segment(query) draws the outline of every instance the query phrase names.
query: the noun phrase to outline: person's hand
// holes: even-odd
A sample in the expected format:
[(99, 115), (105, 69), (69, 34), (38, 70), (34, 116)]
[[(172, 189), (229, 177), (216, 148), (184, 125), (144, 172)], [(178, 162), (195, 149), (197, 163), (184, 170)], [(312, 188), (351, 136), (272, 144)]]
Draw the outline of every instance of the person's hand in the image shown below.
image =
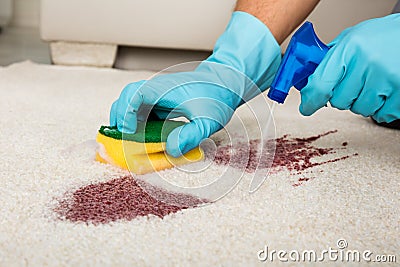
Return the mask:
[(308, 83), (301, 91), (301, 97), (300, 112), (304, 115), (310, 115), (330, 102), (331, 106), (344, 110), (348, 109), (357, 114), (365, 116), (372, 116), (377, 122), (390, 122), (400, 118), (400, 14), (396, 14), (385, 17), (366, 21), (344, 31), (329, 45), (332, 47), (314, 73), (308, 78)]
[(198, 66), (194, 71), (160, 75), (147, 81), (142, 81), (130, 84), (125, 87), (117, 101), (112, 106), (110, 114), (110, 124), (117, 127), (121, 132), (132, 133), (136, 132), (137, 120), (146, 120), (148, 111), (152, 108), (152, 113), (161, 119), (184, 116), (191, 122), (176, 129), (168, 135), (166, 149), (168, 154), (177, 157), (198, 146), (202, 140), (219, 130), (228, 123), (237, 107), (254, 97), (269, 87), (280, 63), (280, 47), (266, 26), (256, 18), (249, 14), (242, 12), (234, 12), (227, 28), (217, 42), (212, 55)]

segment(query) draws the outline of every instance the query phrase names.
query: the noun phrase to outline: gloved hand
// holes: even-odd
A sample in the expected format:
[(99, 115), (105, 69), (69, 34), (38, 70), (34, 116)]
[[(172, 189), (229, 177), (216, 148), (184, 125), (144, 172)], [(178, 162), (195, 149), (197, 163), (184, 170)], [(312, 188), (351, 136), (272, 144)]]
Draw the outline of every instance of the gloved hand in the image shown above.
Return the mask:
[(117, 126), (121, 132), (132, 133), (136, 131), (137, 121), (146, 119), (144, 113), (150, 109), (161, 119), (184, 116), (191, 122), (176, 129), (167, 137), (166, 152), (176, 158), (198, 146), (201, 141), (220, 129), (229, 122), (235, 109), (244, 102), (249, 100), (269, 87), (280, 63), (280, 48), (270, 31), (263, 23), (253, 16), (244, 12), (234, 12), (228, 26), (217, 42), (212, 55), (198, 66), (194, 71), (160, 75), (147, 81), (141, 81), (127, 85), (123, 90), (118, 100), (113, 103), (110, 114), (110, 125)]
[(366, 21), (344, 31), (329, 45), (332, 47), (314, 73), (308, 78), (308, 83), (301, 91), (301, 99), (300, 112), (304, 115), (310, 115), (330, 102), (332, 106), (342, 110), (349, 109), (353, 112), (365, 116), (372, 116), (377, 122), (390, 122), (400, 118), (400, 14), (396, 14), (385, 17)]

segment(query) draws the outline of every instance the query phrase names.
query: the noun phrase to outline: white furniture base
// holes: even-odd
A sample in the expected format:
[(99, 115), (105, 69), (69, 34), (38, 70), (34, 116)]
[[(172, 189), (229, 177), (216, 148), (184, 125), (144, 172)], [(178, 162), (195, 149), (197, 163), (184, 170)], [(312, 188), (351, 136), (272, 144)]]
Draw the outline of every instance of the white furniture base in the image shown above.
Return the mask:
[(90, 43), (68, 42), (58, 41), (60, 42), (51, 42), (50, 47), (51, 55), (53, 63), (59, 65), (81, 65), (85, 66), (108, 67), (112, 67), (114, 63), (116, 55), (117, 49), (117, 45), (107, 44)]

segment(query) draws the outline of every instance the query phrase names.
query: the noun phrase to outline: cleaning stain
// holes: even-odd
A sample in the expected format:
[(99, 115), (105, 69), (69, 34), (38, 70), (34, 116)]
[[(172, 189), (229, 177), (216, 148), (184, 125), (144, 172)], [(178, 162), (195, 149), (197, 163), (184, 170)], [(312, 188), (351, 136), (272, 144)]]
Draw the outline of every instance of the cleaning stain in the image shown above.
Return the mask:
[[(235, 146), (235, 150), (230, 146), (220, 146), (217, 150), (214, 160), (217, 164), (235, 166), (237, 159), (249, 158), (245, 171), (250, 173), (254, 172), (259, 168), (266, 168), (271, 167), (272, 174), (287, 169), (291, 175), (304, 175), (306, 170), (318, 166), (339, 161), (344, 160), (350, 157), (349, 155), (323, 161), (313, 161), (317, 158), (327, 155), (336, 153), (340, 148), (321, 148), (312, 144), (322, 137), (338, 132), (335, 130), (318, 135), (305, 138), (291, 138), (288, 134), (276, 139), (275, 155), (272, 163), (268, 160), (263, 160), (262, 156), (260, 161), (258, 157), (258, 152), (260, 145), (260, 140), (253, 140)], [(305, 182), (310, 180), (315, 177), (302, 177), (292, 186), (297, 186), (301, 185)], [(263, 149), (263, 153), (269, 153), (270, 145), (266, 143)], [(348, 142), (342, 142), (342, 149), (348, 145)]]
[[(119, 220), (131, 220), (139, 216), (143, 216), (154, 215), (160, 218), (163, 218), (168, 215), (190, 207), (202, 204), (206, 201), (188, 195), (166, 192), (161, 189), (157, 191), (163, 195), (163, 200), (171, 200), (171, 202), (167, 201), (162, 202), (149, 195), (131, 176), (117, 178), (107, 182), (87, 185), (73, 192), (72, 195), (60, 201), (55, 211), (60, 219), (75, 222), (91, 223), (97, 225), (111, 222)], [(163, 202), (172, 203), (186, 203), (181, 205), (170, 205)]]
[[(150, 194), (143, 189), (133, 177), (126, 176), (106, 182), (88, 185), (80, 188), (63, 199), (59, 201), (59, 205), (54, 209), (60, 219), (76, 222), (91, 223), (96, 225), (121, 220), (129, 221), (138, 217), (152, 215), (162, 218), (170, 214), (206, 203), (207, 202), (189, 195), (173, 193), (157, 188)], [(297, 187), (315, 178), (316, 172), (323, 172), (322, 170), (314, 171), (310, 168), (347, 159), (349, 155), (321, 161), (314, 161), (320, 157), (335, 153), (339, 150), (347, 149), (348, 142), (343, 142), (341, 148), (319, 148), (312, 143), (323, 137), (338, 131), (330, 131), (322, 134), (305, 138), (292, 138), (288, 134), (274, 140), (276, 144), (275, 155), (271, 166), (271, 157), (262, 157), (259, 163), (259, 156), (260, 140), (253, 140), (235, 145), (235, 150), (230, 146), (218, 145), (213, 159), (215, 163), (220, 165), (239, 166), (245, 166), (245, 171), (252, 174), (259, 168), (271, 168), (272, 173), (287, 170), (295, 179), (292, 186)], [(267, 142), (264, 146), (262, 152), (264, 154), (272, 153), (270, 144)], [(154, 192), (162, 196), (163, 202), (154, 198)], [(181, 205), (172, 205), (166, 203), (184, 203)]]

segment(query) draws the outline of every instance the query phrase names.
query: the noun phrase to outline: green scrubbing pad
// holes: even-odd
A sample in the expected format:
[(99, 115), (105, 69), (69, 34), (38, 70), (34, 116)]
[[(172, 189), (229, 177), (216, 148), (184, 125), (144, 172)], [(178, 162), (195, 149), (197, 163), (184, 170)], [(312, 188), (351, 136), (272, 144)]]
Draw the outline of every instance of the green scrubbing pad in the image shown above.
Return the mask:
[(165, 142), (168, 136), (172, 130), (176, 128), (185, 124), (185, 122), (168, 120), (164, 121), (156, 121), (138, 122), (136, 133), (132, 134), (121, 133), (116, 126), (103, 126), (99, 129), (99, 133), (111, 138), (121, 140), (133, 141), (143, 143), (154, 143)]
[(112, 164), (121, 168), (126, 169), (137, 174), (142, 174), (167, 169), (179, 165), (195, 162), (203, 159), (204, 155), (203, 151), (198, 147), (190, 151), (184, 155), (178, 158), (169, 157), (165, 152), (165, 143), (168, 136), (172, 130), (185, 124), (185, 122), (166, 120), (168, 121), (157, 121), (139, 122), (136, 133), (134, 134), (123, 134), (115, 127), (105, 126), (101, 126), (98, 134), (96, 140), (100, 146), (96, 154), (96, 160), (100, 162)]

